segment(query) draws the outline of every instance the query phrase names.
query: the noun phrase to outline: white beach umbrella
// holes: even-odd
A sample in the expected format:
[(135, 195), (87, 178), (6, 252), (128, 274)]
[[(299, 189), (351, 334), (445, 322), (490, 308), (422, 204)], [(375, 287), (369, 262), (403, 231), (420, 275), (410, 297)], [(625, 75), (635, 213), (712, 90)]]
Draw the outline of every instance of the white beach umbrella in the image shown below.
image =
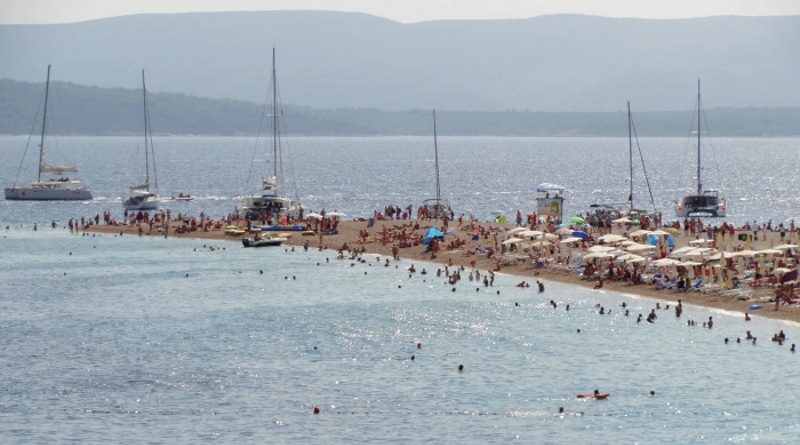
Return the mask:
[(663, 266), (674, 266), (683, 264), (680, 261), (669, 258), (662, 258), (664, 259), (657, 260), (653, 262), (653, 264), (660, 267)]
[(603, 253), (613, 251), (611, 250), (616, 250), (616, 248), (609, 246), (602, 246), (596, 245), (598, 246), (593, 246), (588, 249), (590, 252), (599, 253)]
[(657, 230), (650, 233), (657, 236), (663, 236), (672, 235), (669, 233), (661, 230)]
[(648, 235), (653, 232), (646, 230), (640, 229), (638, 230), (633, 232), (629, 234), (632, 237), (638, 237)]
[(578, 242), (582, 241), (582, 239), (577, 237), (569, 237), (560, 241), (560, 244), (570, 244), (568, 243)]
[(613, 222), (611, 223), (620, 224), (625, 224), (630, 223), (633, 221), (626, 217), (622, 217), (611, 221)]
[(773, 248), (769, 249), (764, 249), (757, 251), (757, 255), (768, 255), (783, 254), (783, 252), (784, 251)]
[(523, 242), (525, 240), (523, 240), (519, 238), (511, 238), (502, 242), (501, 244), (505, 245), (509, 245)]
[(696, 239), (689, 242), (688, 244), (693, 245), (701, 245), (709, 243), (713, 242), (711, 241), (713, 240), (706, 239), (700, 238), (702, 239)]
[(628, 239), (624, 237), (616, 234), (607, 234), (597, 239), (609, 243), (614, 243), (626, 240)]
[(674, 257), (680, 256), (687, 252), (691, 251), (695, 249), (695, 247), (691, 246), (686, 246), (676, 249), (670, 253), (670, 256), (676, 256)]
[(528, 230), (524, 227), (516, 227), (509, 230), (508, 229), (508, 233), (509, 235), (525, 231)]
[(518, 236), (521, 236), (526, 238), (531, 237), (535, 237), (540, 235), (544, 233), (540, 231), (530, 230), (524, 230), (517, 233)]
[(782, 250), (787, 250), (800, 247), (799, 245), (791, 244), (783, 244), (773, 248), (778, 249), (784, 251)]
[(315, 213), (312, 212), (305, 215), (306, 218), (322, 219), (323, 217), (321, 214)]
[(327, 212), (326, 216), (333, 217), (340, 217), (345, 216), (345, 214), (337, 211)]
[(630, 245), (626, 247), (626, 250), (631, 251), (639, 251), (650, 250), (655, 248), (656, 247), (648, 244), (633, 244), (635, 245)]
[(745, 250), (744, 250), (732, 253), (730, 256), (737, 257), (737, 256), (748, 257), (752, 257), (756, 256), (757, 252), (752, 250), (747, 249)]

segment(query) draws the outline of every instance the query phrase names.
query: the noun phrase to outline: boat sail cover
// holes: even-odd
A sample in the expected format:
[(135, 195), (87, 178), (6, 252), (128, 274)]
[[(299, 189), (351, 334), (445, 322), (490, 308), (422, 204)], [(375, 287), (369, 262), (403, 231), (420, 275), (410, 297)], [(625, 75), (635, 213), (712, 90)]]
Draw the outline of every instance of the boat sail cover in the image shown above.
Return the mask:
[(148, 191), (149, 189), (149, 182), (145, 182), (145, 183), (137, 185), (130, 186), (130, 190), (133, 191)]
[(40, 163), (40, 171), (42, 172), (55, 173), (59, 174), (69, 172), (76, 172), (78, 171), (77, 167), (73, 166), (60, 166), (52, 165), (44, 163)]

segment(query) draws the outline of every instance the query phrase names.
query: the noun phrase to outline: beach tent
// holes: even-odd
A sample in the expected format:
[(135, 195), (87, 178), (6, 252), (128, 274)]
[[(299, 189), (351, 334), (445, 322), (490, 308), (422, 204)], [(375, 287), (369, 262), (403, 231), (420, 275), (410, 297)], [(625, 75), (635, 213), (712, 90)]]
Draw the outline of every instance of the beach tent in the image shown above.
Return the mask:
[(444, 239), (444, 234), (437, 229), (432, 227), (425, 233), (422, 243), (427, 245), (431, 243), (435, 238), (442, 240)]

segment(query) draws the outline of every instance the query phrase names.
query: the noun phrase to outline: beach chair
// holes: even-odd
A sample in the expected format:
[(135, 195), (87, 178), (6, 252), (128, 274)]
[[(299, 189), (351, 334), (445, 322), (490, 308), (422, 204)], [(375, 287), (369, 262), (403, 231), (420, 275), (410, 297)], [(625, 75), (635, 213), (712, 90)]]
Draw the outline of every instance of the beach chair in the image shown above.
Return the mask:
[(687, 286), (685, 290), (686, 292), (693, 291), (699, 291), (703, 284), (703, 282), (702, 278), (698, 278), (695, 283), (694, 285)]

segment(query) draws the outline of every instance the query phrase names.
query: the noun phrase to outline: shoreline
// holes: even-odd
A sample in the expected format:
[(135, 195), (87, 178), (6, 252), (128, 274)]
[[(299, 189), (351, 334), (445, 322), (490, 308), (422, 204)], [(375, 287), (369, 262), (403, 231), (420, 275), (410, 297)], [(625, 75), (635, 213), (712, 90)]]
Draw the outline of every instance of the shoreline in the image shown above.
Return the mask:
[[(395, 249), (399, 259), (432, 263), (471, 270), (492, 271), (518, 277), (523, 281), (534, 280), (551, 281), (593, 289), (597, 281), (584, 279), (578, 274), (556, 264), (537, 268), (532, 259), (519, 254), (515, 257), (489, 257), (485, 254), (475, 254), (476, 248), (481, 246), (481, 241), (473, 241), (469, 227), (463, 227), (446, 236), (437, 255), (425, 252), (426, 244)], [(740, 296), (746, 293), (751, 299), (743, 301), (718, 290), (698, 291), (656, 290), (652, 284), (633, 284), (624, 282), (603, 280), (602, 290), (635, 295), (674, 304), (680, 299), (683, 303), (741, 313), (749, 313), (751, 317), (761, 317), (800, 323), (800, 305), (783, 305), (775, 312), (775, 303), (763, 301), (775, 295), (775, 287), (763, 286), (755, 288), (743, 283)], [(372, 228), (367, 221), (339, 221), (337, 227), (338, 233), (327, 235), (305, 235), (301, 232), (279, 232), (291, 235), (284, 244), (296, 248), (307, 244), (309, 248), (339, 251), (346, 257), (366, 253), (388, 258), (393, 256), (393, 244), (381, 242), (382, 237), (403, 233), (413, 239), (420, 236), (431, 227), (441, 228), (441, 221), (409, 220), (377, 220)], [(245, 235), (227, 235), (224, 231), (225, 224), (216, 224), (220, 227), (177, 234), (175, 230), (183, 224), (178, 221), (170, 221), (167, 237), (240, 242)], [(83, 227), (80, 231), (139, 236), (139, 226), (135, 224), (121, 225), (90, 224)], [(758, 231), (758, 239), (749, 246), (753, 250), (765, 249), (773, 245), (792, 242), (791, 235), (782, 241), (779, 232)], [(496, 229), (499, 241), (507, 239), (508, 231), (518, 226), (514, 224), (475, 223), (473, 228)], [(701, 238), (681, 231), (674, 238), (674, 249), (689, 245), (690, 241)], [(154, 225), (151, 233), (148, 224), (142, 224), (142, 236), (164, 236)], [(612, 233), (624, 236), (630, 227), (614, 224)], [(743, 247), (744, 243), (735, 240), (721, 240), (722, 246)], [(749, 310), (751, 304), (760, 304), (761, 310)], [(459, 244), (454, 249), (447, 249), (447, 243)]]

